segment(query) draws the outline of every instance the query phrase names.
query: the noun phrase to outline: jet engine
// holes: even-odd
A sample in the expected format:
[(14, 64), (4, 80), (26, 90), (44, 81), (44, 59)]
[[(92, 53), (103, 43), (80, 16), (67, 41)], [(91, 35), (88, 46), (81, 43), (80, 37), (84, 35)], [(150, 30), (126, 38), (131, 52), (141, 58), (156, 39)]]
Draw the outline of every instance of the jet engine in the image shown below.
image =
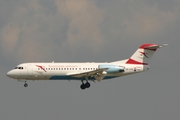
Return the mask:
[(109, 68), (105, 71), (108, 73), (113, 73), (124, 72), (124, 69), (126, 69), (122, 66), (115, 65), (107, 64), (101, 64), (103, 65), (99, 65), (99, 67), (100, 69), (105, 68)]

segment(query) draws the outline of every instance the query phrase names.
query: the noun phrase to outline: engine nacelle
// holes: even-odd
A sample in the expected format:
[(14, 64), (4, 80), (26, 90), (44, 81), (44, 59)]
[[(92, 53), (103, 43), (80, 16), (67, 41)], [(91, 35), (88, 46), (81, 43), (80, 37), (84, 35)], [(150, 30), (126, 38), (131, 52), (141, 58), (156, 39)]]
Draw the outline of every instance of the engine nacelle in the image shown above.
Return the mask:
[(101, 64), (103, 65), (99, 65), (99, 66), (100, 69), (105, 68), (109, 68), (105, 71), (108, 73), (113, 73), (124, 72), (124, 70), (125, 68), (121, 66), (108, 64)]

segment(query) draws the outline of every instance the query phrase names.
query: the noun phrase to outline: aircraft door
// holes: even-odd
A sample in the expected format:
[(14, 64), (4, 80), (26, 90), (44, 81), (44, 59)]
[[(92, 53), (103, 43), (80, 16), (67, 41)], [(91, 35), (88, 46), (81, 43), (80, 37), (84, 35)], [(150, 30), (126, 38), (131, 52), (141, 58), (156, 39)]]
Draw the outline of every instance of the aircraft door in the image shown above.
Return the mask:
[(33, 66), (30, 64), (28, 64), (27, 67), (27, 73), (28, 77), (32, 77), (33, 75)]

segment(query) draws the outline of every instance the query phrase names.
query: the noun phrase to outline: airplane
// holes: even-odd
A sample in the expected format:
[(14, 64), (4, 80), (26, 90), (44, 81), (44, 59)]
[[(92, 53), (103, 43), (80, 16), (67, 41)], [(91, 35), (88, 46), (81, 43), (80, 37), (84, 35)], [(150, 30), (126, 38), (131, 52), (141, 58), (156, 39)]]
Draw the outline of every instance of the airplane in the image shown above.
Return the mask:
[(119, 61), (100, 63), (89, 62), (85, 63), (54, 63), (56, 62), (48, 63), (23, 63), (18, 65), (13, 69), (8, 72), (7, 71), (7, 76), (14, 79), (25, 82), (23, 87), (28, 87), (27, 81), (30, 80), (78, 80), (82, 82), (81, 86), (79, 87), (83, 90), (90, 87), (92, 85), (88, 82), (91, 81), (97, 81), (99, 82), (103, 80), (115, 78), (123, 76), (142, 72), (150, 69), (149, 63), (148, 65), (150, 59), (156, 51), (157, 49), (168, 45), (168, 44), (159, 45), (155, 44), (142, 44), (137, 50), (129, 59), (127, 59)]

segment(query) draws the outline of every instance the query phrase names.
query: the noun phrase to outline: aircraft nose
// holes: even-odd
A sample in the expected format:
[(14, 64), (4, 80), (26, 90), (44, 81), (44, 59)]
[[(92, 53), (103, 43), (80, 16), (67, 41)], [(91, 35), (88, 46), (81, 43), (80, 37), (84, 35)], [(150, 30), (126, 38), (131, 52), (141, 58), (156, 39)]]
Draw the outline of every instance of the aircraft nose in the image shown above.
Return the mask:
[(7, 72), (7, 76), (11, 78), (13, 78), (15, 75), (14, 71), (10, 70), (12, 71)]

